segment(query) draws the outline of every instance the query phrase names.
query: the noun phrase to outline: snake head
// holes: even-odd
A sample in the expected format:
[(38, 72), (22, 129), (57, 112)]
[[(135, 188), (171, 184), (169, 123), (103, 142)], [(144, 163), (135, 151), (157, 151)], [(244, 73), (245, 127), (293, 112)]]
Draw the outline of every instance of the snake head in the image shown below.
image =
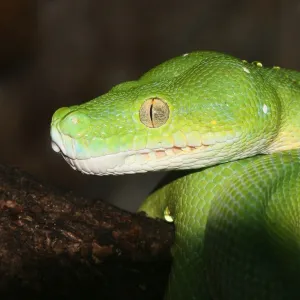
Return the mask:
[(123, 83), (118, 85), (105, 94), (84, 104), (67, 108), (61, 108), (53, 115), (51, 127), (52, 147), (56, 152), (60, 152), (72, 167), (84, 173), (100, 175), (145, 172), (150, 171), (199, 168), (245, 157), (264, 152), (277, 133), (280, 119), (280, 103), (274, 89), (264, 81), (259, 68), (227, 55), (211, 52), (195, 52), (169, 60), (148, 72), (138, 80)]

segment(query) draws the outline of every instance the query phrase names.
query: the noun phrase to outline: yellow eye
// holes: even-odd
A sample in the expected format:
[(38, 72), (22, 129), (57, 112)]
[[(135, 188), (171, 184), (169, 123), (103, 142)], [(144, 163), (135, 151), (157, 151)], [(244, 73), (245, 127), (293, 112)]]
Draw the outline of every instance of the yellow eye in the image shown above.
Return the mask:
[(167, 104), (162, 100), (158, 98), (154, 98), (152, 99), (147, 99), (142, 105), (139, 112), (140, 120), (144, 125), (150, 128), (157, 128), (161, 126), (166, 123), (169, 117), (169, 108)]

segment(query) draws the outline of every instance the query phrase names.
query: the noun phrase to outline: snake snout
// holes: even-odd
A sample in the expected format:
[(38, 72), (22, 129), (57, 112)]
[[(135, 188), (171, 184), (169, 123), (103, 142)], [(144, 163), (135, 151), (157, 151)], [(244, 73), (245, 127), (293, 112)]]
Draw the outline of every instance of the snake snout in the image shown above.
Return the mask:
[(87, 111), (83, 109), (78, 109), (78, 106), (74, 106), (70, 108), (65, 107), (58, 109), (54, 114), (52, 120), (51, 129), (52, 149), (56, 152), (61, 152), (65, 156), (74, 159), (78, 156), (77, 152), (82, 152), (82, 147), (77, 143), (87, 135), (90, 128), (90, 124), (91, 122)]
[(57, 129), (55, 126), (52, 126), (50, 131), (51, 139), (51, 146), (54, 151), (58, 153), (62, 153), (64, 155), (68, 155), (61, 133)]
[(52, 149), (56, 152), (59, 153), (61, 150), (59, 146), (54, 142), (52, 140), (51, 145)]
[(69, 112), (63, 117), (59, 120), (57, 122), (56, 126), (58, 130), (62, 134), (71, 138), (76, 139), (80, 138), (85, 135), (90, 127), (90, 119), (87, 114), (87, 113), (81, 110), (75, 110), (70, 112)]

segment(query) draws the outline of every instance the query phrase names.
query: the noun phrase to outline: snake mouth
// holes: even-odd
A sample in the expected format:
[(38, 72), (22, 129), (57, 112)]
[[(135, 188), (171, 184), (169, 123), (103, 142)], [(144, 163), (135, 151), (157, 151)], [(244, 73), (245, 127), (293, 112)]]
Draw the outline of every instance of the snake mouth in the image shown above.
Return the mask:
[(97, 155), (90, 155), (88, 149), (86, 150), (76, 147), (76, 140), (68, 136), (61, 134), (55, 127), (51, 129), (52, 145), (52, 149), (56, 152), (60, 153), (66, 161), (72, 168), (85, 174), (98, 175), (118, 175), (125, 174), (142, 173), (150, 171), (157, 171), (183, 169), (190, 169), (204, 166), (213, 157), (213, 153), (209, 150), (217, 145), (213, 145), (187, 146), (183, 147), (173, 146), (164, 148), (160, 147), (152, 149), (129, 150)]
[(215, 164), (223, 161), (226, 156), (226, 147), (233, 143), (236, 139), (231, 139), (224, 141), (216, 141), (211, 139), (207, 142), (198, 143), (198, 145), (186, 145), (182, 147), (171, 145), (168, 147), (159, 146), (155, 148), (146, 148), (138, 150), (129, 149), (124, 151), (116, 151), (113, 153), (102, 152), (91, 154), (91, 148), (88, 144), (84, 147), (78, 146), (78, 142), (73, 138), (67, 135), (62, 134), (56, 127), (51, 127), (52, 146), (53, 150), (60, 153), (72, 168), (85, 174), (100, 175), (115, 175), (139, 173), (154, 171), (194, 169)]
[(98, 175), (118, 175), (125, 174), (142, 173), (150, 171), (157, 171), (193, 168), (193, 164), (199, 160), (199, 153), (202, 153), (211, 146), (208, 145), (179, 147), (174, 146), (166, 149), (161, 148), (153, 149), (131, 150), (94, 157), (89, 157), (82, 159), (76, 157), (76, 153), (69, 154), (65, 147), (57, 145), (53, 140), (52, 143), (52, 147), (54, 151), (61, 153), (63, 157), (72, 168), (85, 174)]

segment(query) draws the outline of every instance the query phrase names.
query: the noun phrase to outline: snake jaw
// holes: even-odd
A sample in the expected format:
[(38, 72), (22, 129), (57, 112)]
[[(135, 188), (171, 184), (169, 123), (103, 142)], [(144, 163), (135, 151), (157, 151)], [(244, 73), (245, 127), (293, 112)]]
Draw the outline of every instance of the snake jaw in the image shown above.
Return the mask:
[(235, 142), (236, 138), (222, 142), (217, 142), (216, 140), (212, 143), (213, 139), (210, 139), (209, 143), (205, 140), (196, 147), (192, 141), (193, 145), (184, 145), (183, 147), (175, 146), (175, 142), (171, 147), (164, 147), (160, 146), (155, 148), (149, 148), (137, 150), (132, 149), (110, 153), (105, 153), (98, 155), (93, 155), (86, 150), (90, 149), (88, 142), (85, 150), (85, 145), (79, 147), (76, 139), (64, 134), (53, 125), (51, 129), (52, 145), (53, 150), (61, 153), (64, 158), (72, 168), (86, 174), (99, 175), (99, 176), (108, 175), (116, 175), (138, 173), (142, 173), (150, 171), (175, 170), (182, 169), (194, 169), (222, 162), (226, 159), (226, 152), (223, 148)]
[[(53, 150), (61, 153), (64, 158), (72, 168), (86, 174), (99, 175), (117, 175), (139, 173), (154, 171), (194, 169), (200, 168), (241, 158), (257, 154), (256, 148), (251, 152), (247, 149), (242, 149), (238, 147), (241, 136), (235, 132), (226, 133), (226, 138), (220, 139), (221, 133), (189, 135), (185, 133), (187, 137), (181, 147), (179, 146), (178, 139), (172, 139), (172, 136), (166, 138), (169, 143), (163, 144), (161, 137), (155, 144), (155, 139), (145, 138), (139, 147), (134, 148), (129, 146), (132, 141), (128, 140), (124, 140), (121, 147), (113, 147), (116, 143), (118, 146), (123, 137), (116, 137), (114, 141), (110, 136), (108, 140), (99, 138), (75, 138), (62, 132), (59, 126), (55, 124), (51, 127), (52, 146)], [(149, 139), (152, 142), (150, 147)]]
[[(73, 152), (72, 154), (67, 153), (65, 147), (59, 148), (56, 142), (52, 142), (52, 147), (56, 152), (60, 151), (63, 157), (72, 168), (85, 174), (97, 175), (101, 176), (106, 175), (116, 175), (138, 173), (142, 173), (150, 171), (156, 171), (176, 169), (186, 169), (190, 168), (201, 167), (199, 164), (199, 155), (206, 149), (210, 147), (203, 145), (199, 147), (189, 146), (181, 148), (175, 147), (164, 149), (160, 148), (151, 150), (149, 149), (145, 149), (137, 151), (127, 151), (95, 157), (91, 157), (83, 159), (77, 159)], [(203, 163), (207, 165), (207, 160)]]

